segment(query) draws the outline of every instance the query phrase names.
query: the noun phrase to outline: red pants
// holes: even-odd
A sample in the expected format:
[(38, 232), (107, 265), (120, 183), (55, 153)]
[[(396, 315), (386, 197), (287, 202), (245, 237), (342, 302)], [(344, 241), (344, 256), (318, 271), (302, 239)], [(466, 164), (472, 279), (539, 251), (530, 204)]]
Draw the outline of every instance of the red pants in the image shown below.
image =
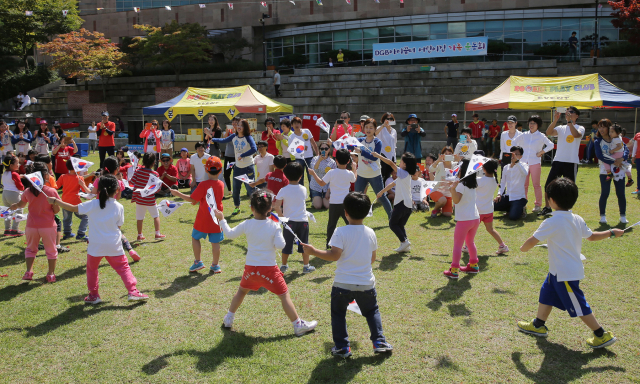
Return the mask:
[[(130, 269), (127, 258), (124, 254), (120, 256), (104, 256), (112, 267), (121, 277), (129, 293), (137, 293), (138, 291), (136, 287), (137, 281)], [(103, 257), (95, 257), (87, 254), (87, 266), (86, 270), (87, 276), (87, 285), (91, 295), (98, 295), (99, 282), (99, 276), (98, 267)]]

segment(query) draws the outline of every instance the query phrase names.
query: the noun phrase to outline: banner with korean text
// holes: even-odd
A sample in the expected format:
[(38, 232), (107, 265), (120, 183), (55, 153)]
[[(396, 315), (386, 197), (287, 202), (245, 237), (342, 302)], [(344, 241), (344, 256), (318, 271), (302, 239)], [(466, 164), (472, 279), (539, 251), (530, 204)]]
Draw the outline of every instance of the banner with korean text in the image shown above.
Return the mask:
[(487, 55), (488, 37), (475, 37), (471, 38), (464, 38), (420, 41), (392, 43), (385, 43), (373, 44), (373, 57), (374, 61), (398, 60), (428, 58), (447, 57), (466, 56)]

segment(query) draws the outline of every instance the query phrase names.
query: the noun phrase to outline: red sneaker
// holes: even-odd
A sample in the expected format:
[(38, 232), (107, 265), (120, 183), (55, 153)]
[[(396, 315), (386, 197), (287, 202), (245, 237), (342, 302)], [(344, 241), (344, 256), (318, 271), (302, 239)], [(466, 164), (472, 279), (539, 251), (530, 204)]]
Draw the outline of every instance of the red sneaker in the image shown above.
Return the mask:
[(476, 264), (472, 264), (470, 263), (466, 265), (468, 266), (464, 266), (460, 268), (461, 273), (462, 272), (475, 274), (479, 272), (479, 268), (477, 262)]
[(32, 280), (33, 278), (33, 274), (35, 273), (27, 271), (24, 275), (23, 274), (22, 280)]
[(130, 250), (132, 251), (129, 251), (129, 254), (135, 262), (139, 261), (141, 258), (138, 253), (134, 250)]
[(56, 278), (55, 274), (49, 275), (48, 273), (46, 276), (46, 280), (49, 284), (50, 283), (56, 282)]
[(155, 239), (162, 239), (166, 237), (165, 235), (161, 234), (156, 234), (155, 237)]
[(138, 234), (137, 239), (137, 241), (142, 241), (146, 239), (143, 235), (144, 234)]
[(459, 278), (458, 269), (456, 268), (451, 268), (448, 270), (446, 270), (442, 273), (447, 277), (453, 279), (457, 279)]

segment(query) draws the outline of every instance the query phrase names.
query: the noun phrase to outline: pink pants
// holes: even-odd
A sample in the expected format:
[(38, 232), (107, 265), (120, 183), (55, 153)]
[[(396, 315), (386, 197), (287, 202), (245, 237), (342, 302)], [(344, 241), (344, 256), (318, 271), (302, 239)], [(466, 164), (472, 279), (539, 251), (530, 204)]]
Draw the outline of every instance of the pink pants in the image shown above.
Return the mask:
[(541, 164), (535, 164), (529, 166), (529, 172), (525, 180), (525, 195), (528, 195), (529, 182), (529, 178), (531, 178), (533, 183), (535, 198), (535, 206), (541, 206), (542, 198), (542, 190), (540, 182), (541, 172)]
[(460, 268), (460, 261), (462, 254), (462, 248), (465, 243), (469, 253), (469, 263), (474, 264), (478, 262), (477, 250), (474, 241), (474, 239), (480, 223), (479, 218), (474, 220), (462, 221), (457, 221), (456, 224), (454, 234), (454, 239), (453, 254), (451, 266), (453, 268)]
[(25, 227), (25, 234), (27, 245), (25, 252), (25, 258), (35, 258), (38, 251), (38, 245), (41, 238), (44, 246), (47, 259), (52, 260), (57, 259), (58, 252), (56, 247), (57, 231), (57, 227), (45, 228), (39, 228)]
[[(129, 293), (137, 293), (138, 291), (136, 287), (137, 281), (130, 269), (127, 258), (124, 254), (120, 256), (104, 256), (112, 267), (120, 276), (123, 281), (125, 286)], [(87, 254), (87, 266), (86, 270), (87, 276), (87, 285), (91, 295), (98, 295), (99, 281), (98, 274), (99, 276), (98, 267), (103, 257), (95, 257)]]

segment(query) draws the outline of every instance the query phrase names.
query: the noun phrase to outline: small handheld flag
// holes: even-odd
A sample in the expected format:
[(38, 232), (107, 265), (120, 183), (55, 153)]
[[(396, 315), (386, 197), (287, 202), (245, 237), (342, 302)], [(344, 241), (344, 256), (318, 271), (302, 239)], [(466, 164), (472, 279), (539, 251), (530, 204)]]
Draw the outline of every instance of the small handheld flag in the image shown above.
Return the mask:
[(273, 220), (277, 223), (282, 224), (282, 226), (286, 229), (293, 235), (295, 240), (298, 245), (302, 242), (300, 240), (290, 227), (289, 227), (283, 219), (285, 219), (286, 218), (281, 218), (276, 215), (275, 213), (271, 212), (271, 216)]
[(317, 222), (315, 217), (311, 212), (307, 211), (306, 210), (307, 219), (312, 222), (315, 223)]
[(371, 204), (369, 212), (366, 217), (372, 217), (373, 215), (373, 210), (372, 212), (373, 205), (377, 200), (376, 198)]
[(233, 10), (233, 3), (228, 3), (228, 6), (230, 10)]
[(236, 162), (230, 162), (229, 164), (228, 162), (227, 169), (230, 169), (234, 167), (235, 163)]
[(361, 311), (356, 301), (354, 299), (352, 302), (351, 301), (346, 309), (354, 312), (360, 315), (362, 315)]
[(200, 5), (199, 3), (199, 8), (206, 8), (206, 5), (201, 3)]
[(472, 155), (472, 156), (469, 162), (466, 173), (462, 178), (475, 174), (482, 171), (483, 167), (483, 165), (487, 163), (490, 159), (483, 156), (477, 155)]
[(33, 186), (39, 191), (43, 193), (42, 188), (44, 184), (44, 182), (42, 177), (41, 172), (33, 172), (35, 173), (27, 174), (26, 177)]
[(150, 175), (147, 184), (144, 189), (136, 189), (135, 191), (139, 192), (142, 197), (147, 197), (154, 194), (161, 188), (162, 182), (159, 178), (154, 175)]
[(212, 188), (208, 188), (206, 196), (206, 200), (208, 207), (209, 212), (215, 224), (218, 225), (219, 223), (218, 219), (215, 216), (215, 212), (217, 209), (217, 203), (216, 201), (214, 192)]
[(316, 122), (316, 126), (320, 127), (322, 129), (328, 134), (330, 134), (330, 125), (321, 117), (319, 118), (318, 118)]
[(165, 9), (170, 11), (172, 9), (171, 6), (167, 5), (166, 4)]
[(261, 1), (261, 5), (266, 8), (267, 7), (267, 3), (263, 1), (262, 3)]
[(96, 196), (95, 194), (80, 192), (77, 194), (82, 198), (86, 200), (90, 200), (95, 198)]
[(248, 184), (253, 182), (253, 180), (249, 178), (246, 174), (244, 174), (239, 176), (233, 177), (236, 179)]
[(79, 173), (88, 171), (89, 168), (95, 164), (92, 162), (73, 157), (70, 158), (75, 172)]
[(291, 140), (287, 149), (289, 153), (293, 154), (295, 158), (299, 159), (303, 159), (304, 157), (305, 149), (305, 145), (304, 141), (303, 141), (298, 138), (293, 138), (295, 139)]
[(132, 7), (134, 8), (134, 12), (139, 13), (140, 11), (140, 7)]
[(430, 195), (435, 189), (436, 185), (440, 182), (436, 181), (426, 181), (422, 183), (421, 187), (420, 196), (423, 198)]
[(636, 226), (640, 225), (640, 221), (636, 222), (635, 224), (633, 224), (630, 226), (624, 229), (623, 231), (626, 231), (631, 228), (635, 226)]
[(158, 208), (165, 218), (169, 216), (174, 212), (182, 205), (185, 203), (179, 202), (175, 202), (166, 200), (162, 200), (159, 205), (157, 205)]
[(15, 214), (11, 217), (11, 221), (12, 220), (16, 222), (19, 222), (27, 220), (28, 216), (28, 214)]
[(68, 10), (62, 10), (63, 17), (66, 17), (68, 13)]

